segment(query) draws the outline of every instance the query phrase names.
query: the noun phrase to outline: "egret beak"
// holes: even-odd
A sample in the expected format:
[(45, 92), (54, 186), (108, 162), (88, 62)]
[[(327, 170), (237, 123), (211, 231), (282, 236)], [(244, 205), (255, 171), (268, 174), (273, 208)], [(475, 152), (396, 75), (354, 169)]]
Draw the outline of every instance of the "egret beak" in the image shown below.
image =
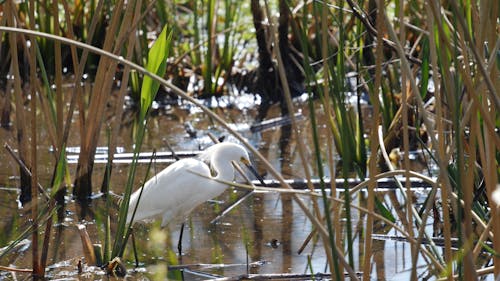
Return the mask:
[(266, 185), (263, 179), (258, 173), (254, 167), (248, 159), (242, 158), (241, 161), (251, 172), (260, 182), (263, 185), (261, 186), (266, 186)]

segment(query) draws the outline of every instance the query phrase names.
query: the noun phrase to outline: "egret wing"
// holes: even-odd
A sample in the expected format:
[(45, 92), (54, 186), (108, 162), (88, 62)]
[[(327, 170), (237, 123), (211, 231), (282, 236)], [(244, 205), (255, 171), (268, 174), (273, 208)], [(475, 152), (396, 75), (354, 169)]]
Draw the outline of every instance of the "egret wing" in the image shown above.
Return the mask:
[[(146, 182), (140, 199), (139, 201), (140, 189), (135, 192), (131, 197), (129, 207), (128, 222), (138, 201), (139, 203), (134, 221), (138, 221), (161, 216), (165, 219), (170, 219), (178, 215), (183, 215), (186, 209), (190, 210), (196, 206), (191, 208), (185, 204), (192, 203), (193, 194), (198, 188), (193, 189), (192, 186), (197, 186), (203, 177), (195, 174), (204, 175), (208, 177), (210, 173), (208, 166), (199, 160), (191, 159), (184, 159), (176, 162), (166, 168)], [(164, 217), (168, 213), (168, 218)]]

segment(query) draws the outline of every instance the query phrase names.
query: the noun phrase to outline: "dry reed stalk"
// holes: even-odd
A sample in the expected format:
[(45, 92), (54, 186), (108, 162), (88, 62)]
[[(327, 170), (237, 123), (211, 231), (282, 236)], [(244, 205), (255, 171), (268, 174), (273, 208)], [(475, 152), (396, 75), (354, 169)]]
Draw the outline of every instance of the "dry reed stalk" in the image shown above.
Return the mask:
[[(55, 127), (55, 122), (54, 122), (50, 112), (50, 107), (47, 100), (44, 96), (45, 95), (40, 94), (38, 96), (40, 104), (39, 105), (41, 112), (46, 120), (48, 134), (49, 142), (55, 149), (56, 152), (58, 152), (57, 141), (57, 135)], [(40, 86), (39, 81), (37, 81), (36, 88), (38, 90), (39, 90), (41, 94), (43, 91)]]
[[(403, 102), (401, 102), (402, 114), (403, 149), (403, 162), (405, 171), (410, 170), (410, 161), (409, 157), (410, 153), (409, 134), (408, 115), (409, 109), (408, 102), (412, 97), (412, 93), (407, 82), (407, 76), (413, 74), (402, 71), (401, 74), (401, 97)], [(409, 225), (407, 229), (408, 233), (412, 236), (414, 236), (413, 223), (414, 220), (412, 211), (413, 207), (411, 184), (409, 174), (405, 172), (406, 203), (406, 221)], [(406, 37), (405, 18), (404, 11), (406, 2), (403, 0), (399, 2), (398, 20), (400, 24), (399, 27), (399, 42), (406, 42)], [(411, 254), (413, 258), (412, 263), (411, 276), (411, 280), (416, 280), (417, 276), (417, 247), (413, 244), (410, 248)], [(379, 12), (385, 13), (385, 11), (383, 10)], [(391, 23), (387, 22), (385, 23), (389, 24)]]
[[(11, 57), (11, 75), (14, 79), (14, 91), (16, 111), (16, 133), (18, 145), (19, 156), (24, 163), (29, 167), (32, 165), (26, 160), (29, 160), (29, 149), (28, 147), (26, 119), (24, 112), (24, 101), (21, 83), (22, 81), (20, 73), (18, 58), (18, 41), (19, 37), (15, 34), (9, 32), (9, 45)], [(31, 178), (20, 168), (20, 175), (21, 181), (20, 185), (21, 189), (21, 193), (20, 200), (23, 204), (31, 200)], [(8, 25), (14, 27), (17, 25), (14, 17), (17, 13), (14, 1), (7, 1), (6, 7), (7, 21)]]
[(490, 218), (487, 224), (485, 229), (482, 231), (472, 252), (473, 252), (474, 263), (477, 259), (480, 253), (481, 254), (482, 253), (483, 243), (490, 237), (489, 234), (492, 228), (493, 220), (493, 218)]
[[(332, 197), (337, 196), (337, 186), (335, 177), (335, 157), (334, 140), (332, 131), (328, 129), (327, 138), (328, 160), (328, 164), (329, 172), (331, 176), (330, 187), (330, 193)], [(341, 211), (340, 206), (331, 199), (331, 216), (333, 221), (333, 225), (335, 238), (335, 244), (338, 248), (342, 248), (342, 238)], [(324, 249), (327, 256), (330, 268), (334, 268), (332, 264), (333, 258), (328, 248), (324, 244)], [(339, 263), (339, 272), (344, 272), (343, 266)], [(342, 281), (345, 276), (341, 275), (340, 277)], [(326, 87), (328, 82), (325, 82)], [(328, 96), (328, 91), (325, 92)]]
[[(37, 93), (37, 87), (38, 83), (37, 74), (36, 51), (35, 44), (36, 40), (35, 36), (29, 36), (32, 44), (29, 50), (30, 79), (31, 111), (31, 152), (30, 159), (32, 164), (31, 169), (31, 183), (32, 205), (32, 215), (33, 223), (36, 224), (36, 219), (38, 216), (38, 192), (37, 147)], [(33, 242), (32, 249), (33, 272), (33, 276), (43, 277), (45, 272), (45, 264), (42, 258), (39, 257), (35, 247), (39, 247)], [(35, 29), (34, 0), (30, 0), (29, 19), (30, 17), (30, 28)], [(38, 235), (37, 225), (33, 225), (35, 230), (33, 236)], [(45, 234), (50, 236), (50, 230)], [(42, 249), (42, 255), (44, 255), (44, 249)]]
[[(477, 159), (476, 155), (476, 151), (477, 138), (475, 137), (470, 138), (468, 146), (464, 137), (462, 140), (464, 142), (465, 149), (464, 153), (458, 153), (464, 157), (466, 152), (468, 155), (467, 159), (464, 159), (464, 170), (459, 174), (462, 178), (460, 181), (464, 183), (463, 188), (464, 213), (463, 224), (464, 225), (463, 240), (466, 243), (471, 243), (475, 239), (473, 231), (472, 218), (471, 214), (474, 195), (474, 183)], [(464, 276), (465, 280), (477, 280), (477, 277), (475, 273), (475, 268), (472, 248), (468, 248), (464, 255)], [(473, 98), (471, 102), (472, 108), (470, 117), (467, 115), (463, 117), (461, 122), (464, 126), (468, 125), (466, 119), (470, 119), (470, 132), (473, 137), (480, 133), (478, 124), (477, 123), (477, 103)], [(469, 96), (473, 95), (472, 91), (471, 85), (466, 84), (466, 90)], [(466, 53), (464, 53), (466, 59), (468, 57)]]
[[(81, 151), (79, 157), (75, 182), (73, 193), (80, 201), (86, 201), (90, 197), (92, 190), (92, 184), (91, 179), (92, 175), (94, 155), (100, 130), (102, 123), (105, 106), (107, 101), (112, 84), (112, 80), (117, 62), (106, 57), (102, 57), (99, 62), (88, 108), (87, 118), (81, 126), (84, 127), (84, 133), (81, 140)], [(119, 27), (119, 20), (123, 6), (123, 1), (118, 1), (113, 11), (102, 49), (106, 51), (112, 51), (115, 40), (114, 34)]]
[[(443, 158), (443, 151), (436, 156), (440, 173), (440, 179), (444, 187), (444, 199), (450, 199), (450, 188), (451, 186), (447, 171), (447, 164)], [(396, 49), (401, 59), (402, 67), (402, 71), (406, 71), (407, 73), (411, 73), (408, 62), (404, 56), (404, 52), (400, 42), (396, 42), (398, 46)], [(446, 69), (441, 69), (444, 76), (443, 82), (452, 88), (447, 89), (453, 89), (453, 83), (451, 83), (449, 70), (445, 68)], [(434, 126), (425, 114), (422, 117), (428, 131), (433, 133)], [(438, 3), (433, 2), (429, 5), (436, 20), (441, 20), (437, 17), (439, 9), (433, 5)], [(443, 37), (444, 33), (441, 26), (437, 23), (438, 31), (440, 34), (440, 45), (444, 46), (441, 43), (445, 44)], [(438, 147), (436, 136), (432, 134), (429, 134), (433, 147)], [(397, 41), (394, 31), (390, 25), (389, 28), (389, 34), (393, 41)], [(423, 102), (421, 97), (417, 94), (414, 95), (417, 99), (418, 106), (423, 109)], [(416, 90), (416, 83), (412, 76), (410, 79), (412, 89)], [(453, 210), (458, 210), (457, 204), (452, 204)], [(443, 208), (447, 208), (446, 204), (447, 200), (443, 200)], [(446, 60), (441, 60), (442, 63), (447, 64)], [(443, 53), (443, 59), (447, 55)], [(439, 49), (443, 52), (444, 47)], [(453, 90), (449, 91), (452, 92), (456, 92)], [(451, 248), (447, 250), (451, 251)]]
[(86, 226), (82, 224), (78, 224), (77, 226), (79, 234), (81, 239), (84, 256), (88, 265), (96, 265), (96, 260), (97, 260), (93, 245), (89, 235), (86, 229)]
[[(451, 68), (448, 61), (444, 59), (439, 60), (442, 64), (442, 68), (438, 68), (439, 63), (437, 57), (446, 58), (447, 56), (445, 47), (450, 45), (448, 40), (446, 40), (446, 34), (443, 29), (443, 20), (440, 16), (441, 9), (439, 1), (433, 1), (429, 0), (428, 7), (428, 19), (431, 19), (434, 24), (429, 26), (431, 34), (434, 34), (434, 28), (437, 27), (438, 33), (438, 40), (431, 47), (431, 57), (436, 56), (432, 59), (434, 67), (441, 75), (440, 80), (441, 82), (436, 90), (436, 97), (437, 108), (436, 112), (441, 112), (437, 116), (437, 120), (441, 119), (449, 119), (447, 114), (450, 108), (445, 108), (443, 102), (447, 97), (440, 94), (455, 91), (455, 86), (452, 79)], [(447, 171), (448, 162), (447, 159), (452, 156), (448, 153), (448, 148), (444, 143), (446, 136), (443, 129), (442, 135), (436, 135), (430, 134), (432, 147), (439, 147), (437, 161), (442, 188), (443, 204), (444, 226), (445, 244), (450, 243), (445, 248), (445, 257), (447, 257), (449, 252), (449, 258), (451, 259), (451, 242), (447, 238), (451, 239), (451, 231), (449, 207), (457, 214), (458, 209), (457, 204), (454, 200), (447, 201), (452, 198), (451, 193), (452, 188)], [(426, 122), (427, 132), (434, 132), (434, 126), (429, 127)], [(431, 43), (434, 41), (434, 36), (430, 36)], [(441, 92), (441, 84), (446, 91)], [(442, 126), (441, 122), (437, 122), (437, 126)], [(440, 46), (439, 51), (437, 51), (436, 46)], [(435, 140), (439, 136), (439, 143)], [(426, 116), (422, 115), (425, 122)], [(451, 262), (451, 260), (447, 260), (447, 262)]]
[[(85, 136), (86, 124), (86, 113), (85, 107), (84, 96), (81, 87), (77, 87), (74, 95), (76, 94), (76, 100), (78, 108), (79, 114), (80, 132), (80, 136)], [(90, 45), (97, 27), (99, 16), (93, 16), (90, 25), (88, 32), (86, 44)], [(78, 65), (77, 70), (79, 75), (74, 77), (80, 77), (81, 74), (83, 74), (84, 69), (88, 56), (89, 50), (84, 48), (80, 61)], [(104, 1), (98, 1), (95, 10), (94, 15), (100, 15), (104, 10)], [(68, 116), (68, 120), (71, 116), (73, 111), (71, 109)], [(65, 133), (69, 135), (69, 126), (67, 126), (66, 132)], [(73, 98), (70, 107), (74, 107), (74, 100)], [(67, 125), (71, 123), (72, 122), (68, 122)], [(80, 80), (77, 81), (80, 82)]]
[[(496, 188), (498, 183), (497, 168), (497, 163), (495, 157), (499, 151), (495, 149), (495, 145), (492, 140), (497, 136), (494, 130), (487, 130), (483, 127), (485, 135), (484, 138), (485, 158), (481, 158), (483, 165), (483, 174), (485, 179), (487, 194), (489, 194), (490, 204), (492, 204), (491, 195)], [(498, 212), (491, 212), (493, 222), (492, 231), (494, 236), (493, 239), (493, 245), (495, 249), (500, 249), (500, 216)], [(494, 276), (500, 276), (500, 257), (496, 254), (493, 259), (494, 261)], [(497, 114), (497, 109), (491, 106), (489, 113), (489, 117), (494, 121)], [(483, 100), (483, 105), (490, 103), (487, 98)]]
[[(416, 221), (421, 221), (418, 213), (413, 206), (406, 204), (407, 212), (405, 213), (399, 208), (395, 208), (397, 209), (396, 214), (408, 233), (412, 233), (413, 229), (413, 225), (412, 221), (408, 221), (409, 216), (407, 213), (411, 211), (415, 217)], [(388, 136), (383, 137), (382, 128), (378, 127), (371, 130), (375, 130), (379, 139), (379, 144), (380, 150), (382, 154), (382, 159), (390, 171), (394, 170), (393, 166), (389, 159), (386, 149), (386, 143)], [(405, 91), (405, 99), (402, 99), (402, 104), (400, 107), (391, 123), (391, 127), (395, 125), (399, 126), (400, 122), (404, 122), (405, 119), (403, 113), (405, 104), (411, 102), (409, 98), (407, 93)], [(384, 31), (393, 27), (388, 20), (384, 18), (385, 14), (385, 4), (377, 2), (378, 8), (378, 14), (380, 14), (380, 19), (377, 14), (378, 23), (376, 24), (384, 25)], [(405, 203), (409, 200), (406, 192), (404, 191), (403, 186), (400, 181), (396, 179), (396, 183), (401, 191), (402, 196), (405, 198)], [(392, 204), (399, 204), (398, 200), (394, 200)], [(399, 41), (394, 34), (395, 41), (399, 42)], [(405, 77), (412, 74), (410, 70), (409, 73)], [(405, 53), (402, 50), (401, 53)], [(396, 42), (395, 45), (397, 47)], [(408, 182), (408, 178), (406, 181)]]
[[(383, 44), (377, 44), (375, 50), (375, 76), (374, 87), (375, 93), (371, 94), (370, 100), (372, 104), (373, 111), (372, 116), (370, 150), (371, 152), (369, 160), (369, 173), (370, 175), (368, 187), (368, 197), (367, 208), (369, 212), (374, 213), (375, 211), (374, 205), (375, 199), (375, 189), (377, 186), (376, 179), (372, 176), (379, 174), (376, 156), (380, 146), (377, 135), (378, 133), (376, 129), (379, 127), (380, 109), (380, 104), (379, 95), (381, 94), (382, 72)], [(365, 242), (363, 272), (371, 272), (372, 243), (373, 223), (374, 223), (373, 216), (367, 216)], [(377, 42), (382, 42), (383, 34), (385, 34), (381, 10), (377, 10), (376, 28), (377, 32)], [(370, 274), (363, 274), (363, 281), (367, 281), (370, 280)]]
[[(111, 88), (113, 84), (113, 79), (118, 61), (106, 57), (102, 57), (99, 64), (89, 106), (88, 118), (85, 121), (85, 134), (82, 140), (82, 147), (77, 168), (77, 177), (75, 181), (75, 188), (74, 193), (79, 200), (87, 200), (91, 193), (91, 188), (92, 184), (91, 180), (93, 167), (93, 161), (95, 150), (97, 146), (100, 130), (102, 125), (107, 101), (111, 92)], [(114, 43), (122, 41), (124, 37), (128, 37), (130, 30), (130, 25), (120, 22), (122, 14), (123, 1), (118, 1), (115, 5), (111, 19), (110, 25), (107, 31), (108, 32), (103, 45), (103, 50), (108, 50), (118, 54), (123, 46)], [(128, 2), (125, 11), (125, 15), (129, 16), (133, 15), (134, 2)], [(112, 36), (118, 31), (117, 37)]]
[[(67, 139), (68, 139), (71, 126), (73, 120), (73, 116), (75, 108), (75, 104), (78, 96), (82, 96), (82, 91), (81, 78), (83, 70), (83, 67), (85, 64), (88, 52), (85, 49), (81, 57), (81, 61), (79, 61), (77, 51), (75, 46), (70, 45), (71, 56), (73, 65), (74, 77), (74, 87), (70, 99), (70, 105), (67, 111), (66, 118), (64, 123), (64, 127), (61, 132), (61, 138), (56, 149), (56, 160), (58, 160), (59, 156), (62, 151), (58, 151), (67, 146)], [(75, 37), (73, 29), (73, 24), (71, 20), (71, 12), (68, 4), (66, 0), (62, 0), (62, 6), (63, 4), (66, 26), (67, 27), (66, 34), (67, 38), (74, 39)], [(88, 30), (88, 37), (92, 38), (93, 30)], [(99, 17), (93, 17), (93, 21)], [(91, 40), (87, 39), (87, 43)], [(61, 123), (63, 122), (61, 119)]]
[[(346, 260), (341, 249), (334, 243), (330, 243), (328, 231), (322, 226), (318, 218), (311, 214), (303, 200), (294, 195), (294, 199), (315, 226), (318, 227), (320, 234), (325, 245), (330, 244), (331, 250), (337, 252), (337, 257), (342, 265), (347, 271), (352, 280), (358, 280), (354, 271)], [(288, 112), (294, 112), (293, 104), (284, 66), (281, 54), (279, 48), (274, 48), (277, 61), (279, 79), (280, 79)], [(305, 145), (303, 140), (300, 136), (295, 115), (290, 114), (292, 130), (297, 138), (299, 155), (301, 159), (302, 163), (307, 163), (305, 155)], [(268, 16), (268, 20), (270, 24), (270, 30), (271, 40), (275, 46), (279, 46), (279, 43), (276, 37), (276, 33), (274, 21), (272, 17)], [(311, 181), (311, 176), (308, 167), (304, 164), (304, 170), (309, 189), (313, 189)], [(269, 8), (267, 1), (265, 1), (267, 15), (272, 15)], [(334, 269), (332, 260), (330, 258), (329, 263), (331, 269)], [(280, 175), (278, 179), (281, 183), (282, 176)], [(332, 271), (332, 278), (334, 273)], [(327, 257), (331, 257), (328, 254)]]
[[(447, 152), (445, 140), (446, 142), (444, 123), (439, 121), (447, 117), (443, 114), (447, 111), (443, 107), (441, 92), (441, 78), (438, 74), (439, 73), (438, 64), (438, 53), (436, 47), (437, 45), (435, 41), (434, 28), (435, 21), (431, 10), (430, 5), (425, 5), (426, 9), (426, 16), (428, 31), (430, 33), (429, 40), (430, 63), (433, 73), (437, 73), (433, 76), (435, 87), (435, 92), (434, 90), (436, 118), (436, 133), (438, 141), (438, 145), (434, 146), (439, 156), (439, 159), (445, 159)], [(444, 252), (444, 261), (447, 263), (451, 263), (452, 259), (451, 240), (451, 232), (449, 207), (443, 205), (442, 211), (443, 213), (443, 234), (445, 243)], [(448, 191), (449, 186), (445, 184), (440, 184), (442, 198), (446, 198)], [(453, 275), (451, 271), (447, 271), (447, 280), (449, 281), (453, 280)], [(443, 176), (444, 173), (440, 175)]]
[[(337, 191), (335, 167), (335, 162), (334, 139), (332, 130), (328, 130), (327, 140), (328, 156), (328, 161), (331, 178), (330, 187), (332, 197), (337, 196)], [(331, 214), (333, 222), (335, 240), (334, 242), (338, 248), (342, 248), (342, 237), (341, 214), (341, 210), (339, 206), (331, 201), (332, 210)], [(321, 56), (326, 65), (328, 54), (328, 36), (327, 15), (328, 8), (325, 2), (321, 16), (321, 31), (323, 36), (321, 36), (322, 52)], [(330, 97), (330, 84), (329, 73), (325, 70), (323, 73), (324, 84), (323, 82), (323, 92), (325, 115), (329, 118), (333, 118), (330, 105), (331, 104)], [(326, 243), (323, 243), (328, 260), (330, 268), (334, 270), (333, 258), (328, 248)], [(344, 272), (343, 266), (339, 264), (339, 272)], [(321, 213), (317, 209), (316, 211), (319, 217)], [(340, 279), (343, 280), (344, 276), (340, 274)]]
[[(54, 69), (55, 75), (55, 87), (56, 95), (55, 99), (56, 103), (56, 119), (55, 125), (57, 137), (57, 147), (61, 147), (62, 143), (63, 126), (64, 106), (64, 95), (62, 85), (62, 60), (61, 43), (56, 41), (54, 44), (54, 57), (55, 65)], [(54, 26), (53, 31), (55, 35), (60, 35), (59, 5), (59, 1), (55, 0), (57, 1), (52, 1), (52, 6), (51, 4), (53, 21)]]
[[(21, 161), (30, 169), (31, 164), (25, 160), (35, 160), (30, 158), (31, 154), (29, 152), (27, 137), (26, 133), (27, 129), (24, 112), (24, 99), (22, 95), (20, 70), (19, 72), (17, 45), (18, 37), (16, 33), (9, 33), (9, 44), (11, 56), (11, 60), (12, 74), (14, 78), (14, 90), (16, 109), (16, 114), (17, 136), (19, 155)], [(36, 191), (37, 185), (32, 188), (31, 185), (34, 180), (20, 167), (21, 183), (21, 196), (20, 200), (23, 204), (34, 198), (33, 202), (34, 202), (31, 212), (32, 225), (33, 229), (32, 238), (32, 256), (33, 276), (43, 277), (43, 267), (41, 269), (38, 252), (38, 224), (36, 219), (38, 215), (37, 200), (37, 192), (33, 193), (32, 192), (33, 188)], [(15, 27), (16, 24), (13, 16), (17, 14), (14, 1), (7, 1), (5, 5), (8, 25)]]
[[(110, 151), (109, 155), (110, 159), (108, 161), (112, 164), (114, 157), (114, 152), (116, 148), (116, 140), (118, 136), (122, 120), (121, 118), (123, 114), (124, 108), (124, 101), (128, 87), (128, 82), (130, 74), (130, 66), (125, 66), (123, 70), (123, 74), (120, 88), (118, 92), (118, 99), (116, 103), (115, 111), (114, 115), (115, 119), (112, 126), (112, 131), (110, 137), (110, 141), (108, 149)], [(131, 61), (136, 45), (136, 41), (137, 37), (135, 32), (129, 32), (126, 54), (126, 59)], [(132, 28), (134, 31), (141, 18), (143, 18), (140, 13), (142, 9), (136, 8), (133, 15), (127, 15), (132, 19)], [(105, 173), (105, 175), (101, 189), (103, 192), (109, 182), (108, 175), (111, 176), (111, 170), (109, 173)], [(137, 8), (142, 6), (142, 0), (138, 0), (134, 4)], [(131, 11), (127, 10), (127, 12), (133, 12)], [(133, 5), (130, 2), (129, 5)]]
[[(10, 114), (12, 109), (11, 100), (11, 96), (9, 95), (5, 95), (5, 97), (3, 101), (3, 104), (1, 104), (0, 113), (0, 127), (5, 128), (11, 127), (10, 126)], [(0, 26), (7, 26), (7, 17), (3, 15), (0, 19)], [(9, 92), (11, 81), (12, 80), (8, 79), (5, 88), (5, 93), (9, 93)], [(3, 44), (0, 44), (0, 55), (4, 56), (3, 49)], [(4, 38), (4, 34), (0, 30), (0, 38)], [(8, 55), (7, 53), (4, 55)]]
[[(496, 187), (498, 182), (497, 173), (497, 165), (495, 157), (500, 149), (498, 145), (498, 137), (493, 127), (488, 125), (491, 121), (489, 120), (495, 120), (498, 108), (491, 106), (492, 101), (486, 97), (482, 97), (476, 93), (488, 93), (488, 89), (485, 89), (484, 82), (480, 79), (474, 79), (475, 84), (471, 86), (472, 77), (466, 74), (473, 72), (467, 72), (461, 76), (465, 76), (467, 88), (470, 88), (470, 96), (474, 99), (472, 103), (480, 109), (472, 110), (472, 123), (476, 133), (471, 133), (473, 143), (478, 143), (479, 158), (481, 159), (483, 174), (485, 178), (486, 188), (490, 204), (492, 203), (491, 194)], [(496, 23), (494, 19), (498, 19), (498, 1), (482, 1), (479, 5), (479, 11), (476, 10), (477, 6), (473, 5), (473, 11), (475, 15), (473, 27), (478, 29), (474, 30), (476, 46), (482, 46), (486, 44), (496, 42), (491, 54), (497, 53), (500, 42), (496, 29), (495, 30)], [(487, 227), (483, 232), (480, 238), (484, 240), (488, 233), (488, 226), (491, 227), (493, 235), (492, 239), (494, 248), (497, 249), (500, 244), (500, 233), (499, 214), (492, 208), (490, 220)], [(498, 69), (494, 67), (495, 63), (492, 59), (488, 60), (486, 70), (491, 80), (496, 81), (494, 85), (496, 91), (500, 93), (500, 84), (498, 81)], [(500, 275), (500, 258), (494, 255), (494, 276)], [(478, 47), (473, 53), (477, 53), (483, 58), (487, 58), (488, 54), (485, 53), (485, 48)], [(481, 131), (476, 112), (481, 112), (481, 117), (485, 121)], [(476, 248), (473, 254), (473, 262), (479, 252)], [(479, 67), (481, 69), (482, 61), (478, 61)], [(471, 145), (472, 150), (474, 150), (475, 145)]]

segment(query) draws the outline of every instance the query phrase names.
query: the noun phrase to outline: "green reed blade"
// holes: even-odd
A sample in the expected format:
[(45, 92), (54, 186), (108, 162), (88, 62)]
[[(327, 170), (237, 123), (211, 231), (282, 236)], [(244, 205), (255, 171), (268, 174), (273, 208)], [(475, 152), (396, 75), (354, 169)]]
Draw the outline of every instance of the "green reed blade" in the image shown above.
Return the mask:
[[(165, 26), (150, 50), (148, 56), (148, 60), (146, 66), (147, 70), (160, 76), (164, 75), (166, 71), (166, 59), (168, 55), (172, 38), (172, 33), (167, 26)], [(144, 76), (141, 93), (140, 120), (145, 120), (149, 109), (155, 97), (160, 85), (161, 84), (148, 76)]]
[(61, 149), (60, 156), (57, 162), (54, 177), (53, 175), (53, 180), (51, 192), (51, 198), (55, 198), (54, 197), (63, 185), (67, 171), (66, 169), (67, 167), (67, 163), (66, 154), (65, 152), (66, 148), (64, 145)]
[[(126, 223), (130, 197), (132, 193), (136, 170), (138, 162), (138, 158), (145, 133), (147, 122), (147, 115), (154, 99), (159, 88), (159, 82), (146, 75), (143, 80), (141, 91), (141, 105), (137, 133), (135, 137), (135, 142), (134, 155), (131, 163), (123, 200), (120, 206), (117, 229), (112, 253), (111, 257), (122, 256), (123, 254), (130, 230), (127, 230)], [(166, 71), (166, 59), (171, 46), (172, 33), (166, 25), (150, 50), (148, 56), (148, 61), (146, 65), (146, 69), (159, 76), (163, 76)]]
[(424, 39), (422, 43), (422, 59), (421, 74), (420, 93), (423, 99), (426, 96), (427, 92), (428, 85), (429, 79), (429, 75), (430, 67), (429, 62), (430, 58), (429, 47), (429, 41), (428, 39)]
[(375, 206), (379, 213), (385, 218), (393, 223), (397, 222), (396, 221), (396, 219), (392, 213), (383, 203), (376, 195), (374, 198), (375, 199), (374, 204), (375, 202)]

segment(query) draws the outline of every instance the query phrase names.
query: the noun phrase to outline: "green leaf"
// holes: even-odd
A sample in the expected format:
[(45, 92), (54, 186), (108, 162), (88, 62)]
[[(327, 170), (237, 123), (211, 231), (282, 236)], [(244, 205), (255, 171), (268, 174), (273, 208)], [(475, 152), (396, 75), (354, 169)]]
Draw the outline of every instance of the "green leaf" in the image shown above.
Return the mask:
[(423, 59), (422, 57), (422, 67), (421, 74), (422, 78), (420, 91), (421, 97), (423, 98), (426, 96), (427, 92), (428, 85), (429, 79), (429, 72), (430, 68), (429, 63), (429, 58), (430, 54), (429, 47), (429, 43), (428, 39), (424, 39), (422, 43), (423, 47), (422, 48)]
[(55, 172), (51, 193), (51, 197), (54, 198), (54, 197), (59, 190), (64, 180), (67, 165), (66, 161), (66, 157), (65, 153), (66, 147), (63, 145), (61, 149), (61, 154), (58, 161), (56, 165), (56, 174)]
[(383, 217), (387, 219), (393, 223), (397, 222), (396, 221), (395, 217), (393, 215), (390, 210), (387, 209), (384, 205), (378, 198), (379, 197), (375, 197), (375, 206), (376, 208)]
[(479, 241), (485, 250), (492, 255), (496, 257), (500, 257), (500, 253), (496, 251), (491, 247), (484, 242), (480, 241)]
[[(149, 71), (159, 76), (163, 76), (166, 71), (166, 61), (170, 47), (172, 36), (172, 31), (167, 31), (169, 30), (166, 25), (163, 30), (151, 48), (148, 54), (148, 60), (145, 68)], [(140, 120), (145, 120), (146, 115), (149, 110), (158, 90), (160, 85), (159, 82), (154, 80), (150, 76), (145, 76), (142, 83), (141, 94)]]

